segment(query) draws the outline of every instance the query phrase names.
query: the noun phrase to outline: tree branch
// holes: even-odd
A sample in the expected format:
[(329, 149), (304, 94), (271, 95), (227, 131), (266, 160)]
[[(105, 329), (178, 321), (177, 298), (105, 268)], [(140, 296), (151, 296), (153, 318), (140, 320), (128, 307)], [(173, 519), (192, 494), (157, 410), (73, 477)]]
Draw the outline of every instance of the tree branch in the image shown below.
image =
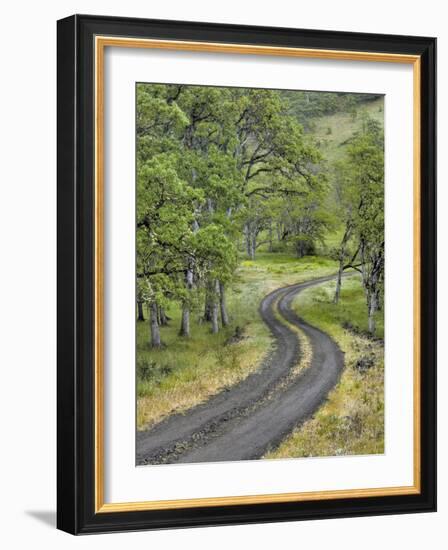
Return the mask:
[(350, 264), (345, 264), (347, 265), (343, 266), (343, 270), (345, 270), (349, 268), (355, 269), (357, 271), (362, 274), (362, 271), (358, 268), (363, 265), (361, 264), (354, 265)]

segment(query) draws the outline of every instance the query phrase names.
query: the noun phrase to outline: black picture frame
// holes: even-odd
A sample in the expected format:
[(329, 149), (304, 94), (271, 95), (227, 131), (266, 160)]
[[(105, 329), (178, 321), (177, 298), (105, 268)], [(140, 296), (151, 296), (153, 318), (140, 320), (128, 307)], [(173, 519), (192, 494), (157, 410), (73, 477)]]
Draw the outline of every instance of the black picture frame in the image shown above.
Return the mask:
[[(435, 511), (436, 507), (436, 124), (436, 42), (434, 38), (202, 23), (75, 15), (57, 22), (57, 81), (58, 103), (57, 111), (58, 245), (58, 356), (57, 409), (58, 423), (57, 490), (58, 496), (57, 527), (73, 534), (168, 528), (394, 514)], [(220, 43), (418, 55), (421, 60), (421, 293), (421, 371), (421, 490), (418, 494), (204, 507), (95, 513), (95, 462), (94, 320), (94, 281), (95, 257), (94, 234), (95, 215), (94, 200), (94, 155), (95, 139), (94, 116), (94, 39), (96, 35), (195, 41)]]

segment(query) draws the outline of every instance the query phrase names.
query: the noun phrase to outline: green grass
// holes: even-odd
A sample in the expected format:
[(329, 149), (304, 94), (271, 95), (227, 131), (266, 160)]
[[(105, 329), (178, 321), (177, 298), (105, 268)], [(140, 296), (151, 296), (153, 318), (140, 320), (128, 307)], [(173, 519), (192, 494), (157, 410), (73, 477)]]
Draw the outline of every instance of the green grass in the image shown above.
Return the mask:
[[(298, 315), (331, 335), (345, 354), (345, 367), (339, 383), (329, 395), (328, 399), (312, 418), (299, 427), (275, 450), (267, 454), (266, 458), (288, 458), (295, 457), (379, 454), (384, 453), (384, 348), (381, 341), (370, 339), (356, 332), (344, 328), (347, 322), (362, 332), (367, 326), (367, 316), (363, 290), (359, 278), (355, 277), (343, 281), (343, 288), (339, 305), (333, 304), (334, 282), (329, 283), (308, 289), (299, 294), (294, 303), (294, 307)], [(363, 372), (357, 367), (359, 359), (368, 360), (372, 366)], [(378, 336), (382, 336), (385, 329), (380, 313), (377, 318), (378, 328)]]
[[(301, 294), (296, 303), (299, 313), (311, 324), (318, 326), (328, 333), (338, 336), (342, 334), (341, 330), (345, 325), (349, 324), (362, 334), (368, 335), (368, 319), (365, 295), (359, 275), (354, 275), (343, 280), (341, 299), (337, 305), (333, 303), (336, 282), (332, 281), (318, 286), (311, 291), (307, 291)], [(381, 311), (375, 315), (376, 325), (376, 338), (384, 338), (384, 319)]]
[[(168, 327), (161, 327), (161, 335), (164, 346), (161, 350), (151, 349), (149, 342), (149, 322), (137, 322), (137, 423), (139, 428), (149, 427), (167, 415), (185, 410), (205, 400), (225, 387), (233, 385), (256, 370), (272, 343), (270, 333), (260, 317), (258, 310), (261, 299), (275, 288), (330, 274), (336, 272), (336, 263), (328, 258), (316, 257), (297, 258), (292, 255), (260, 252), (255, 261), (242, 260), (233, 284), (228, 290), (227, 298), (231, 324), (216, 335), (211, 334), (209, 324), (198, 324), (199, 311), (191, 318), (191, 339), (179, 338), (180, 312), (178, 305), (172, 304), (166, 312), (171, 319)], [(235, 332), (236, 325), (243, 329), (244, 338), (237, 343), (226, 344), (227, 339)]]

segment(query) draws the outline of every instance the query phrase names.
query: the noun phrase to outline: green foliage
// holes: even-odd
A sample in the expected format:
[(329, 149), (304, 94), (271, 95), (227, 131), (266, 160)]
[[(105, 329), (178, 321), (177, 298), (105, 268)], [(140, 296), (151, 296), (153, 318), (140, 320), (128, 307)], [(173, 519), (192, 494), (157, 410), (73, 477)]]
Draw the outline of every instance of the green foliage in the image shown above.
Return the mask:
[[(273, 212), (280, 213), (279, 201), (285, 201), (298, 207), (307, 200), (308, 209), (307, 218), (319, 219), (317, 212), (319, 208), (316, 190), (323, 187), (324, 177), (317, 168), (320, 158), (319, 151), (305, 138), (301, 125), (288, 114), (288, 103), (280, 93), (268, 90), (220, 88), (194, 86), (138, 84), (137, 92), (137, 267), (139, 296), (144, 300), (162, 305), (174, 300), (189, 308), (198, 306), (202, 296), (207, 301), (206, 289), (215, 288), (214, 281), (219, 279), (222, 284), (230, 282), (237, 265), (238, 248), (244, 231), (254, 256), (259, 233), (273, 222)], [(316, 239), (319, 233), (308, 232), (307, 239)], [(311, 188), (315, 197), (309, 200)]]
[(336, 254), (340, 262), (340, 271), (350, 266), (359, 270), (362, 276), (369, 316), (369, 331), (375, 333), (375, 312), (382, 306), (383, 296), (384, 264), (384, 135), (382, 126), (375, 120), (367, 116), (363, 116), (361, 130), (353, 136), (348, 145), (346, 158), (335, 165), (336, 177), (336, 195), (335, 212), (345, 225), (344, 234)]
[[(222, 283), (221, 292), (233, 279), (243, 247), (252, 260), (267, 243), (270, 250), (294, 250), (299, 258), (325, 248), (326, 233), (336, 231), (348, 214), (357, 228), (358, 239), (362, 232), (365, 242), (378, 241), (381, 224), (381, 197), (376, 193), (381, 187), (382, 157), (378, 154), (382, 129), (374, 121), (361, 113), (357, 118), (358, 132), (345, 143), (346, 158), (330, 168), (311, 136), (302, 129), (312, 118), (333, 113), (352, 113), (361, 105), (376, 101), (377, 97), (357, 94), (275, 91), (271, 90), (172, 85), (137, 84), (137, 288), (139, 299), (165, 306), (172, 302), (181, 303), (185, 310), (200, 310), (202, 301), (206, 310), (216, 298), (217, 280)], [(361, 190), (366, 199), (363, 211), (352, 209), (360, 197)], [(333, 140), (333, 126), (325, 126), (328, 139)], [(333, 201), (335, 177), (338, 199)], [(355, 237), (351, 236), (352, 248)]]

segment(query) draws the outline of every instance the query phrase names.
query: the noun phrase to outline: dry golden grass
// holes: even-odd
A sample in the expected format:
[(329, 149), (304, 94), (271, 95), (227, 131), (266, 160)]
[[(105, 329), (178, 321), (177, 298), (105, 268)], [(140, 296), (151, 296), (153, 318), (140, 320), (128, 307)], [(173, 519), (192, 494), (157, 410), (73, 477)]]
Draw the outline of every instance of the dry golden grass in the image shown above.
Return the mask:
[[(244, 334), (244, 339), (237, 343), (225, 345), (218, 339), (216, 350), (203, 348), (203, 353), (198, 353), (198, 344), (196, 340), (195, 351), (185, 350), (182, 354), (182, 359), (186, 361), (191, 358), (191, 363), (182, 367), (173, 375), (169, 375), (159, 383), (151, 383), (142, 390), (146, 393), (137, 399), (137, 424), (139, 429), (148, 428), (160, 421), (166, 416), (175, 412), (183, 412), (204, 401), (224, 388), (236, 384), (257, 369), (263, 357), (271, 347), (271, 338), (267, 330), (262, 326), (253, 324), (246, 327)], [(164, 354), (166, 350), (160, 350), (160, 355)], [(150, 355), (155, 356), (157, 352), (152, 351)], [(212, 335), (205, 340), (210, 341)]]

